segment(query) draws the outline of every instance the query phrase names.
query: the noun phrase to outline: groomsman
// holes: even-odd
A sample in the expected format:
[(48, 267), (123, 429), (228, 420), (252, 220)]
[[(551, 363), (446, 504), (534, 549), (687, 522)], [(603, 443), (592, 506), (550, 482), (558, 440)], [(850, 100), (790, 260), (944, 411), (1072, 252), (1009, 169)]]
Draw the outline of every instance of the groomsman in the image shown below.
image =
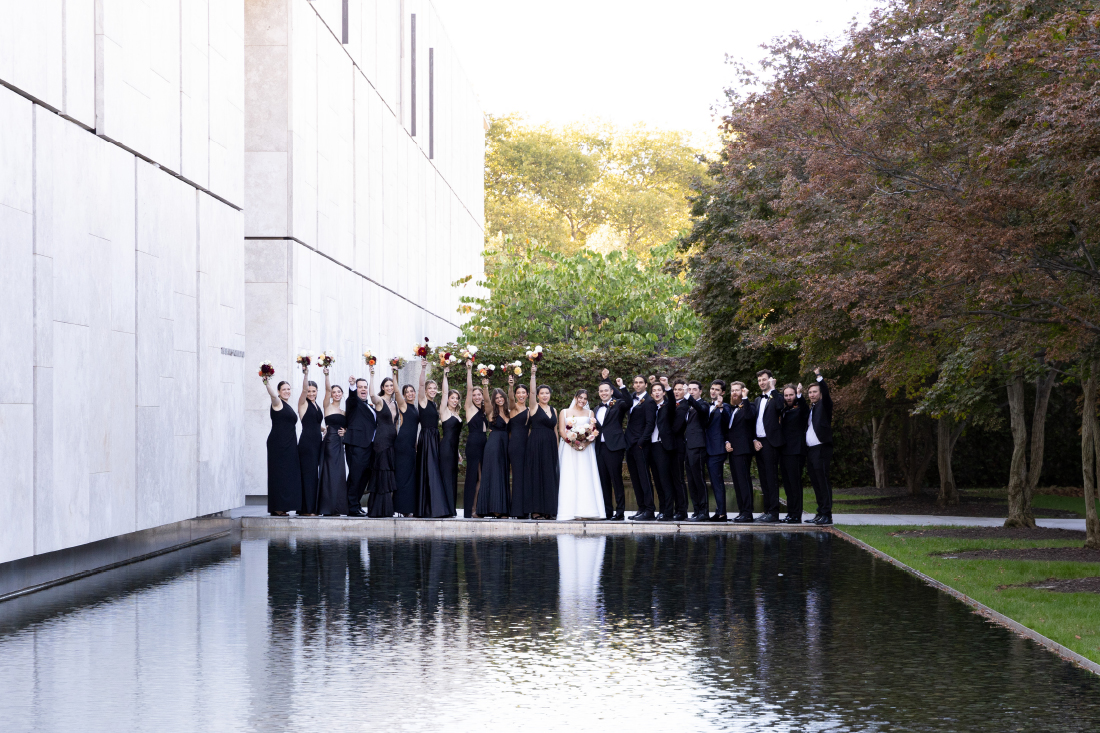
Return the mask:
[(732, 413), (729, 405), (724, 403), (726, 384), (723, 380), (714, 380), (709, 387), (711, 401), (709, 405), (705, 403), (707, 417), (705, 431), (705, 436), (708, 471), (717, 509), (710, 521), (723, 522), (728, 521), (725, 496), (724, 471), (728, 453), (727, 448), (726, 428)]
[(764, 503), (764, 512), (756, 521), (771, 523), (779, 521), (779, 485), (778, 468), (784, 440), (780, 425), (784, 404), (782, 399), (775, 388), (776, 382), (770, 370), (764, 369), (757, 373), (758, 385), (762, 393), (757, 399), (755, 405), (756, 413), (753, 444)]
[(346, 404), (346, 412), (347, 426), (343, 440), (348, 471), (347, 482), (349, 516), (366, 517), (360, 503), (369, 483), (373, 442), (376, 429), (376, 414), (372, 404), (367, 380), (351, 376), (348, 384), (354, 388), (349, 393)]
[(725, 447), (730, 456), (731, 471), (737, 498), (738, 514), (733, 521), (737, 523), (750, 523), (754, 521), (752, 511), (752, 486), (750, 468), (750, 462), (754, 453), (753, 439), (757, 418), (754, 405), (743, 398), (745, 384), (735, 381), (731, 386), (731, 405), (732, 413), (726, 429), (726, 442)]
[(646, 392), (646, 380), (640, 376), (635, 376), (632, 381), (634, 394), (628, 394), (621, 378), (616, 380), (619, 388), (617, 396), (628, 404), (628, 415), (625, 435), (627, 465), (639, 509), (640, 510), (629, 518), (636, 521), (652, 521), (656, 520), (653, 493), (649, 478), (644, 441), (650, 439), (654, 426), (650, 421), (650, 414), (645, 404), (649, 398)]
[(647, 438), (648, 461), (653, 477), (653, 483), (660, 501), (660, 512), (657, 516), (657, 521), (676, 521), (676, 514), (674, 507), (672, 470), (675, 463), (676, 451), (673, 428), (674, 424), (675, 406), (666, 396), (665, 386), (658, 382), (651, 386), (651, 399), (644, 408), (651, 414), (647, 419), (653, 426), (652, 431)]
[(687, 493), (685, 481), (686, 453), (686, 424), (682, 419), (682, 410), (690, 409), (686, 401), (687, 395), (686, 383), (681, 379), (675, 379), (672, 384), (672, 398), (675, 409), (675, 413), (673, 417), (673, 437), (676, 448), (675, 457), (672, 469), (672, 477), (675, 506), (675, 517), (677, 521), (683, 521), (687, 519)]
[(702, 392), (702, 386), (700, 382), (693, 380), (684, 385), (678, 383), (674, 388), (674, 395), (677, 389), (686, 389), (682, 399), (677, 398), (677, 410), (674, 431), (680, 436), (678, 443), (677, 474), (682, 484), (685, 467), (687, 476), (687, 489), (690, 493), (694, 513), (687, 521), (708, 521), (708, 499), (704, 473), (707, 460), (707, 444), (706, 427), (709, 415), (709, 406), (700, 400)]
[(596, 442), (596, 455), (608, 520), (623, 521), (625, 516), (625, 491), (622, 474), (623, 461), (626, 450), (626, 441), (623, 425), (629, 404), (628, 400), (616, 399), (616, 391), (613, 384), (608, 380), (608, 370), (604, 368), (598, 391), (600, 402), (595, 411), (597, 425), (600, 435)]
[(811, 523), (822, 525), (832, 525), (832, 491), (829, 479), (829, 471), (833, 448), (831, 425), (833, 406), (829, 390), (819, 368), (815, 368), (816, 383), (809, 386), (807, 393), (810, 404), (805, 435), (808, 471), (817, 501), (818, 509)]
[(808, 417), (808, 408), (802, 393), (802, 385), (795, 386), (788, 383), (783, 389), (784, 410), (781, 422), (784, 439), (781, 462), (783, 482), (787, 498), (787, 516), (781, 521), (794, 524), (801, 523), (803, 507), (802, 474), (804, 463), (804, 446)]

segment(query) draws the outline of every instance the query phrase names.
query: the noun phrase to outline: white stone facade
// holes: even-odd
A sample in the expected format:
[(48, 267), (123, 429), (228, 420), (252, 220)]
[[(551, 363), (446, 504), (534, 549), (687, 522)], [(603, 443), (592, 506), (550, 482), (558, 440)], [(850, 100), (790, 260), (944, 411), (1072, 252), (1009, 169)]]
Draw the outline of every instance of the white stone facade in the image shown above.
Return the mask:
[[(336, 351), (339, 378), (362, 371), (362, 349), (405, 357), (424, 335), (439, 343), (457, 335), (455, 279), (481, 275), (483, 117), (428, 1), (390, 0), (40, 0), (0, 5), (0, 351), (9, 361), (0, 374), (0, 552), (0, 563), (228, 509), (266, 490), (264, 451), (269, 403), (255, 372), (260, 360), (273, 361), (279, 379), (293, 376), (293, 355), (300, 349)], [(412, 136), (412, 15), (416, 15), (416, 136)]]

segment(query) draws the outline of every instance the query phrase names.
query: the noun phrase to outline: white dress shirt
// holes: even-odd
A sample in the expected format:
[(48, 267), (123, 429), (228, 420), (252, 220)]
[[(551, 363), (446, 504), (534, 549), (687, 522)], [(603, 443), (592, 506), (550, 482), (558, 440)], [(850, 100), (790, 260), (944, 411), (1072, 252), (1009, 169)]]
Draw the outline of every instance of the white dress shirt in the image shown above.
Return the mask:
[(766, 430), (764, 426), (764, 418), (765, 410), (767, 406), (769, 398), (766, 394), (761, 399), (756, 426), (756, 434), (757, 438), (766, 438)]
[(600, 434), (599, 438), (601, 442), (605, 442), (605, 438), (603, 430), (604, 420), (608, 408), (606, 404), (601, 404), (597, 409), (596, 414), (596, 418), (600, 428)]
[[(655, 424), (651, 438), (651, 442), (658, 443), (660, 439), (659, 436), (659, 427)], [(657, 410), (656, 414), (659, 416), (660, 411), (664, 406), (666, 402), (662, 402), (657, 404)]]

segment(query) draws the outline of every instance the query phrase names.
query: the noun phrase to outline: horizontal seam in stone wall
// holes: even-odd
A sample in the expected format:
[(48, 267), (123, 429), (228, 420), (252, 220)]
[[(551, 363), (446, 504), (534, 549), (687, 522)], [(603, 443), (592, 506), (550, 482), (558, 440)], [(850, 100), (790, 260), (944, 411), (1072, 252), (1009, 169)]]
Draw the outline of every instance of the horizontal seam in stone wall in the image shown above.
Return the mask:
[(431, 311), (407, 297), (380, 283), (323, 252), (294, 237), (254, 237), (245, 237), (245, 240), (254, 241), (293, 241), (339, 266), (355, 274), (365, 280), (385, 290), (434, 317), (456, 328), (462, 328), (457, 324), (452, 322), (442, 316)]

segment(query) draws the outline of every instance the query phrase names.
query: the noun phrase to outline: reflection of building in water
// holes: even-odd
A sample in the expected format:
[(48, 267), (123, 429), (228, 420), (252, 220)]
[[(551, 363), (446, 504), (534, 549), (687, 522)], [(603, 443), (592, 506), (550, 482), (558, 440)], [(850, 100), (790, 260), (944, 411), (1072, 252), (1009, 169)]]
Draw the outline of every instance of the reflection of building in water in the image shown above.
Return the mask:
[(564, 631), (574, 631), (589, 627), (594, 629), (601, 614), (599, 606), (600, 575), (604, 560), (606, 536), (586, 537), (560, 533), (557, 537), (559, 576), (559, 611), (561, 626)]

